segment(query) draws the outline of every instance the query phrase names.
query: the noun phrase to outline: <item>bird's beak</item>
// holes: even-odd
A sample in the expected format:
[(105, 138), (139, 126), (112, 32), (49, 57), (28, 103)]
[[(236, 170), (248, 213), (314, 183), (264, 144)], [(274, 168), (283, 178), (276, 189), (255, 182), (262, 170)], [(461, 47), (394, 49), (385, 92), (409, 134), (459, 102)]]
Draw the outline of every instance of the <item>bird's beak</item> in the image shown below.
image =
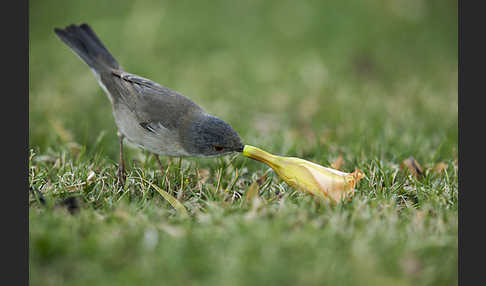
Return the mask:
[(242, 153), (244, 149), (244, 145), (242, 143), (235, 151)]

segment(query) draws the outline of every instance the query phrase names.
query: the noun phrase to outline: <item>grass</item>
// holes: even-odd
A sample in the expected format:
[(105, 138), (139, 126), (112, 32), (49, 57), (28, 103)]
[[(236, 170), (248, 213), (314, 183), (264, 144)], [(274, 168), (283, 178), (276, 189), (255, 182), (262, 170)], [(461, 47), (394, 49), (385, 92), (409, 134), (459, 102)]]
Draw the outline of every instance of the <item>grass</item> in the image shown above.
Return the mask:
[[(457, 285), (458, 203), (457, 138), (457, 2), (434, 1), (301, 1), (298, 5), (291, 1), (198, 2), (194, 1), (91, 2), (30, 1), (29, 102), (30, 183), (29, 248), (30, 281), (32, 285), (265, 285)], [(163, 173), (148, 152), (126, 148), (128, 179), (123, 189), (116, 184), (118, 142), (110, 104), (88, 68), (54, 35), (53, 28), (81, 22), (88, 22), (126, 70), (149, 78), (190, 97), (210, 113), (230, 123), (246, 143), (280, 155), (296, 156), (328, 167), (342, 156), (342, 170), (349, 172), (359, 167), (366, 175), (350, 203), (333, 205), (314, 201), (311, 196), (290, 188), (264, 165), (237, 155), (210, 159), (160, 157), (167, 168)], [(419, 179), (399, 167), (411, 155), (423, 166), (424, 176)], [(174, 209), (151, 184), (173, 195), (188, 210), (189, 218)], [(251, 184), (263, 177), (257, 200), (246, 200), (246, 194)], [(441, 162), (447, 165), (441, 172), (433, 170)]]

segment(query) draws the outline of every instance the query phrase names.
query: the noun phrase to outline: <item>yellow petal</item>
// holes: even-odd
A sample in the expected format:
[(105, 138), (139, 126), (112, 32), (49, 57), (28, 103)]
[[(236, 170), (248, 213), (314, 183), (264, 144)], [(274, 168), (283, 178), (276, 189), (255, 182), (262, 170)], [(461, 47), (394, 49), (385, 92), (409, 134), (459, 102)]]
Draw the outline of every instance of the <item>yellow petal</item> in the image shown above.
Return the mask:
[(286, 182), (293, 187), (297, 189), (306, 191), (318, 197), (330, 199), (336, 202), (344, 199), (354, 194), (355, 187), (358, 181), (365, 176), (358, 170), (352, 173), (346, 173), (331, 168), (327, 168), (319, 165), (299, 158), (291, 157), (286, 157), (274, 155), (252, 146), (246, 145), (243, 151), (244, 156), (263, 162), (269, 166)]

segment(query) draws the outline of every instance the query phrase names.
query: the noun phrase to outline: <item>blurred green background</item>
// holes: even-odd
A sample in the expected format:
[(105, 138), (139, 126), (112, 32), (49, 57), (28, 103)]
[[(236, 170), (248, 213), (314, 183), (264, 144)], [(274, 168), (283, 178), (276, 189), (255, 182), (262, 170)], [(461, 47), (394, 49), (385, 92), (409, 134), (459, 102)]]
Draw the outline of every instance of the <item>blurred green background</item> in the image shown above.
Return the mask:
[[(46, 208), (32, 200), (30, 211), (30, 275), (32, 285), (122, 285), (167, 283), (171, 285), (286, 285), (457, 285), (457, 254), (458, 34), (457, 1), (444, 0), (256, 1), (70, 1), (34, 0), (29, 2), (29, 143), (35, 154), (30, 171), (31, 186), (44, 192), (47, 201), (74, 194), (80, 197), (82, 212), (73, 217), (61, 210)], [(249, 207), (244, 202), (227, 199), (230, 195), (214, 187), (222, 173), (221, 161), (214, 159), (185, 159), (189, 180), (183, 202), (193, 213), (194, 220), (181, 221), (166, 202), (134, 183), (121, 192), (109, 183), (115, 173), (119, 146), (110, 104), (88, 67), (55, 36), (53, 29), (83, 22), (90, 24), (111, 53), (127, 71), (153, 80), (191, 98), (208, 112), (230, 123), (245, 142), (277, 154), (299, 157), (328, 166), (340, 156), (344, 159), (343, 171), (351, 172), (357, 166), (367, 174), (352, 202), (335, 207), (317, 206), (305, 195), (296, 195), (276, 177), (262, 195), (264, 207)], [(264, 173), (265, 165), (238, 157), (221, 179), (221, 186), (231, 186), (233, 194), (245, 195), (248, 185)], [(143, 169), (131, 159), (143, 160), (143, 153), (135, 149), (127, 149), (129, 169), (161, 183), (157, 165), (149, 160)], [(398, 164), (411, 155), (427, 169), (427, 177), (420, 181), (401, 173)], [(201, 189), (205, 196), (198, 197), (191, 189), (198, 187), (197, 167), (205, 167), (210, 175)], [(66, 186), (85, 182), (91, 169), (96, 171), (96, 185), (71, 189)], [(447, 162), (446, 171), (437, 175), (431, 171), (436, 163)], [(81, 158), (67, 150), (80, 147), (86, 151)], [(179, 178), (174, 170), (171, 185), (177, 186)], [(241, 171), (238, 181), (231, 182), (236, 169)], [(286, 200), (280, 199), (277, 190), (290, 195)]]
[[(63, 27), (72, 23), (89, 23), (112, 53), (127, 71), (147, 77), (188, 96), (208, 111), (233, 125), (247, 143), (285, 153), (295, 147), (295, 152), (315, 143), (323, 135), (338, 147), (359, 140), (359, 149), (369, 153), (377, 148), (376, 144), (397, 146), (397, 152), (420, 152), (422, 143), (438, 146), (444, 143), (449, 151), (457, 142), (457, 1), (368, 1), (212, 1), (208, 3), (201, 1), (30, 1), (29, 143), (33, 147), (44, 149), (58, 144), (62, 137), (56, 130), (65, 130), (67, 138), (86, 146), (90, 151), (94, 146), (115, 160), (117, 154), (116, 131), (109, 102), (88, 68), (53, 33), (54, 27)], [(426, 133), (425, 142), (415, 142)], [(376, 141), (376, 137), (385, 137), (385, 141)]]

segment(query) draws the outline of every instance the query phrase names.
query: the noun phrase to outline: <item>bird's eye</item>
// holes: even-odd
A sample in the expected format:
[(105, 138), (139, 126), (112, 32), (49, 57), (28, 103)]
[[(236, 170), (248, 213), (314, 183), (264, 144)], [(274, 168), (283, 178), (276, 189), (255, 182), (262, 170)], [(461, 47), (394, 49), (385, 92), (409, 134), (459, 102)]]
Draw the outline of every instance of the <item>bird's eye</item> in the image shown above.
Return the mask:
[(216, 145), (214, 147), (215, 151), (219, 152), (224, 150), (224, 147)]

